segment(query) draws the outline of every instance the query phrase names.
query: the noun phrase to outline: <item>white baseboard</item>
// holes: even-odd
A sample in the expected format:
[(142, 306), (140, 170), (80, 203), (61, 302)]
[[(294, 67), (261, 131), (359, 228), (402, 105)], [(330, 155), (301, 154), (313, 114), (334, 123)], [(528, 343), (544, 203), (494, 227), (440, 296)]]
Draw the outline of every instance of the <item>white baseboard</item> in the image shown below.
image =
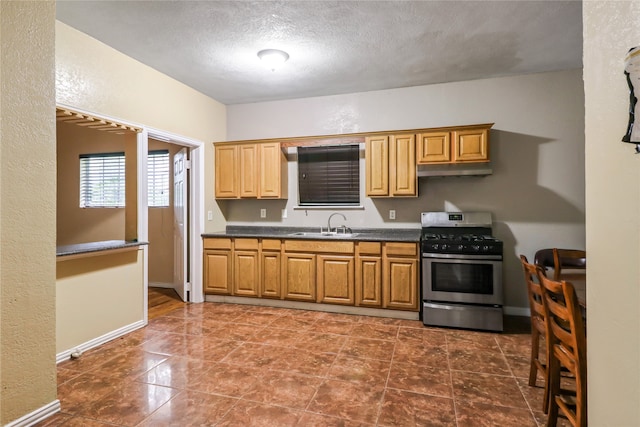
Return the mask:
[(503, 308), (505, 316), (506, 315), (519, 316), (530, 317), (530, 308), (526, 307), (516, 307), (504, 306)]
[(143, 319), (98, 337), (67, 350), (57, 354), (56, 357), (56, 364), (69, 359), (72, 353), (77, 352), (80, 354), (91, 349), (136, 330), (145, 326), (147, 324)]
[(157, 282), (148, 282), (148, 287), (168, 288), (174, 288), (174, 284), (173, 283)]
[(31, 426), (51, 416), (60, 411), (61, 408), (60, 401), (56, 399), (52, 402), (28, 414), (5, 425), (5, 427), (24, 427)]

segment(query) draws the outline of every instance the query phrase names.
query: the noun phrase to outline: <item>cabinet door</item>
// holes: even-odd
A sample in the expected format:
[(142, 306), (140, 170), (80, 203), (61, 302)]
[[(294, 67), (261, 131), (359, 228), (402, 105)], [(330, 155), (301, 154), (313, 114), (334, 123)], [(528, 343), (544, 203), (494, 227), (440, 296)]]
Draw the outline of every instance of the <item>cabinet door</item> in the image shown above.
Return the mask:
[(418, 284), (417, 277), (418, 260), (413, 258), (385, 258), (384, 265), (383, 290), (383, 304), (384, 308), (400, 309), (418, 311)]
[(471, 130), (463, 130), (453, 132), (454, 144), (454, 162), (479, 162), (488, 161), (488, 129), (473, 129)]
[(258, 251), (242, 251), (236, 250), (234, 253), (234, 273), (233, 280), (234, 286), (233, 290), (235, 295), (244, 296), (259, 296), (259, 267)]
[(417, 196), (417, 182), (415, 136), (411, 135), (400, 135), (391, 137), (389, 143), (389, 196)]
[(238, 145), (225, 145), (219, 146), (215, 145), (215, 198), (238, 198), (238, 179), (237, 174), (238, 168), (237, 155)]
[[(259, 171), (259, 190), (258, 197), (265, 198), (282, 198), (284, 189), (282, 184), (283, 176), (283, 161), (286, 168), (286, 163), (282, 153), (280, 143), (258, 143), (260, 164)], [(284, 174), (287, 174), (285, 169)]]
[(281, 262), (281, 256), (280, 252), (269, 252), (263, 251), (261, 255), (260, 272), (260, 281), (261, 285), (260, 289), (262, 297), (275, 298), (281, 298), (281, 271), (282, 267)]
[(240, 168), (239, 179), (239, 196), (242, 198), (257, 198), (258, 194), (258, 183), (257, 179), (258, 173), (258, 153), (256, 144), (244, 144), (239, 146), (238, 151)]
[(232, 252), (229, 250), (204, 250), (204, 294), (219, 294), (230, 295), (232, 290)]
[(367, 196), (389, 196), (389, 165), (388, 136), (377, 136), (375, 137), (367, 137), (365, 141), (365, 161), (366, 193)]
[(381, 298), (382, 286), (381, 282), (382, 276), (382, 260), (380, 256), (360, 256), (357, 258), (356, 273), (356, 306), (378, 307), (382, 307), (382, 296)]
[(354, 305), (355, 300), (354, 293), (354, 256), (326, 255), (322, 254), (317, 256), (317, 268), (318, 302), (325, 303), (349, 305)]
[(316, 262), (315, 255), (311, 254), (291, 253), (284, 253), (284, 298), (289, 299), (315, 302), (316, 298)]
[(417, 164), (442, 163), (447, 163), (451, 161), (451, 143), (450, 132), (435, 132), (431, 133), (423, 133), (417, 135)]

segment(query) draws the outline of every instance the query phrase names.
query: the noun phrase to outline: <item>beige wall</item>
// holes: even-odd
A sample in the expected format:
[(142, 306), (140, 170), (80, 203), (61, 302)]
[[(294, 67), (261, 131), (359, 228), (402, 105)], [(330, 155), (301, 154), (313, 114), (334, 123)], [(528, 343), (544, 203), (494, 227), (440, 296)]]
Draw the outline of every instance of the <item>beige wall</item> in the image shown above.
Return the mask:
[[(494, 233), (505, 242), (504, 263), (506, 305), (520, 310), (528, 307), (518, 255), (523, 254), (532, 259), (536, 250), (545, 247), (585, 248), (584, 149), (584, 121), (582, 76), (580, 70), (461, 82), (343, 95), (228, 106), (228, 136), (230, 140), (406, 129), (480, 123), (495, 123), (491, 133), (491, 155), (495, 174), (481, 178), (420, 178), (419, 197), (410, 199), (362, 199), (364, 210), (345, 210), (349, 227), (402, 227), (419, 228), (420, 212), (435, 210), (490, 211), (494, 216)], [(295, 162), (289, 161), (290, 190), (288, 201), (221, 201), (220, 205), (231, 224), (262, 224), (318, 227), (325, 224), (330, 211), (292, 210), (297, 201)], [(259, 219), (259, 208), (267, 208), (267, 221)], [(389, 209), (396, 209), (396, 221), (387, 220)], [(288, 217), (285, 221), (279, 216), (282, 208), (287, 208)]]
[(57, 264), (56, 301), (56, 354), (68, 351), (99, 337), (142, 320), (144, 315), (143, 289), (140, 285), (143, 274), (143, 249), (135, 249), (117, 253), (106, 252), (86, 258), (70, 259), (60, 258)]
[(55, 258), (56, 200), (55, 171), (54, 33), (55, 3), (50, 1), (28, 2), (11, 2), (1, 1), (0, 6), (0, 78), (0, 335), (0, 424), (3, 425), (56, 401), (55, 330)]
[(63, 245), (108, 240), (124, 240), (125, 228), (125, 208), (79, 208), (79, 181), (80, 177), (79, 162), (79, 155), (83, 154), (117, 152), (124, 152), (125, 148), (124, 136), (79, 126), (69, 123), (57, 122), (57, 245)]
[[(589, 253), (588, 276), (588, 348), (589, 420), (592, 426), (634, 427), (640, 425), (640, 317), (640, 159), (634, 152), (634, 146), (620, 142), (627, 126), (629, 103), (628, 87), (623, 72), (625, 55), (630, 48), (640, 45), (640, 1), (598, 2), (583, 2), (584, 47), (585, 125), (586, 142), (587, 248)], [(636, 116), (636, 127), (640, 124)]]
[[(226, 139), (226, 106), (167, 76), (60, 22), (56, 22), (56, 102), (125, 121), (140, 124), (205, 142), (205, 164), (213, 165), (213, 146), (209, 142)], [(224, 228), (224, 220), (213, 197), (213, 167), (206, 166), (205, 171), (205, 211), (212, 210), (215, 220), (205, 222), (205, 231), (216, 231)]]
[[(169, 172), (170, 180), (169, 184), (170, 190), (169, 203), (169, 207), (149, 207), (149, 214), (149, 284), (153, 285), (154, 283), (169, 284), (173, 282), (173, 268), (174, 264), (173, 253), (173, 224), (174, 220), (173, 201), (173, 162), (170, 160), (170, 168)], [(174, 154), (183, 147), (176, 145), (154, 140), (149, 140), (149, 150), (169, 150), (170, 158), (172, 160)]]

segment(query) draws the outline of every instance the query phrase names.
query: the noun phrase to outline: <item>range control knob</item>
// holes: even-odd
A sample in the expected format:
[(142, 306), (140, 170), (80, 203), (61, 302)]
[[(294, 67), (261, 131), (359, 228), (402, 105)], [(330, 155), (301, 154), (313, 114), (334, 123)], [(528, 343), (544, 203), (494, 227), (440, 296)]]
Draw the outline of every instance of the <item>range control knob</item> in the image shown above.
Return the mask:
[(432, 249), (437, 251), (439, 248), (439, 244), (435, 243), (436, 244), (432, 244), (431, 247)]
[(457, 250), (462, 251), (464, 250), (465, 246), (462, 244), (461, 244), (457, 246)]
[(442, 244), (441, 246), (441, 250), (443, 250), (443, 251), (447, 249), (448, 247), (448, 245), (446, 244)]
[(484, 252), (488, 252), (490, 250), (490, 246), (489, 245), (485, 245), (482, 247), (482, 251)]
[(480, 246), (478, 245), (472, 245), (471, 247), (474, 252), (478, 252), (480, 250)]

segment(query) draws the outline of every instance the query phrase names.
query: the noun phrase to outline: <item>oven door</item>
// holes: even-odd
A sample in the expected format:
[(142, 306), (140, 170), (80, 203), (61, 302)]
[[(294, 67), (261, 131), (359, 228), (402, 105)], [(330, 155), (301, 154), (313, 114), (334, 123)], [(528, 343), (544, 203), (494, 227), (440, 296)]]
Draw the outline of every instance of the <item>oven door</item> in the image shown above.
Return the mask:
[(501, 256), (436, 254), (424, 253), (422, 260), (422, 283), (423, 299), (428, 301), (468, 303), (472, 304), (503, 305), (502, 264)]

